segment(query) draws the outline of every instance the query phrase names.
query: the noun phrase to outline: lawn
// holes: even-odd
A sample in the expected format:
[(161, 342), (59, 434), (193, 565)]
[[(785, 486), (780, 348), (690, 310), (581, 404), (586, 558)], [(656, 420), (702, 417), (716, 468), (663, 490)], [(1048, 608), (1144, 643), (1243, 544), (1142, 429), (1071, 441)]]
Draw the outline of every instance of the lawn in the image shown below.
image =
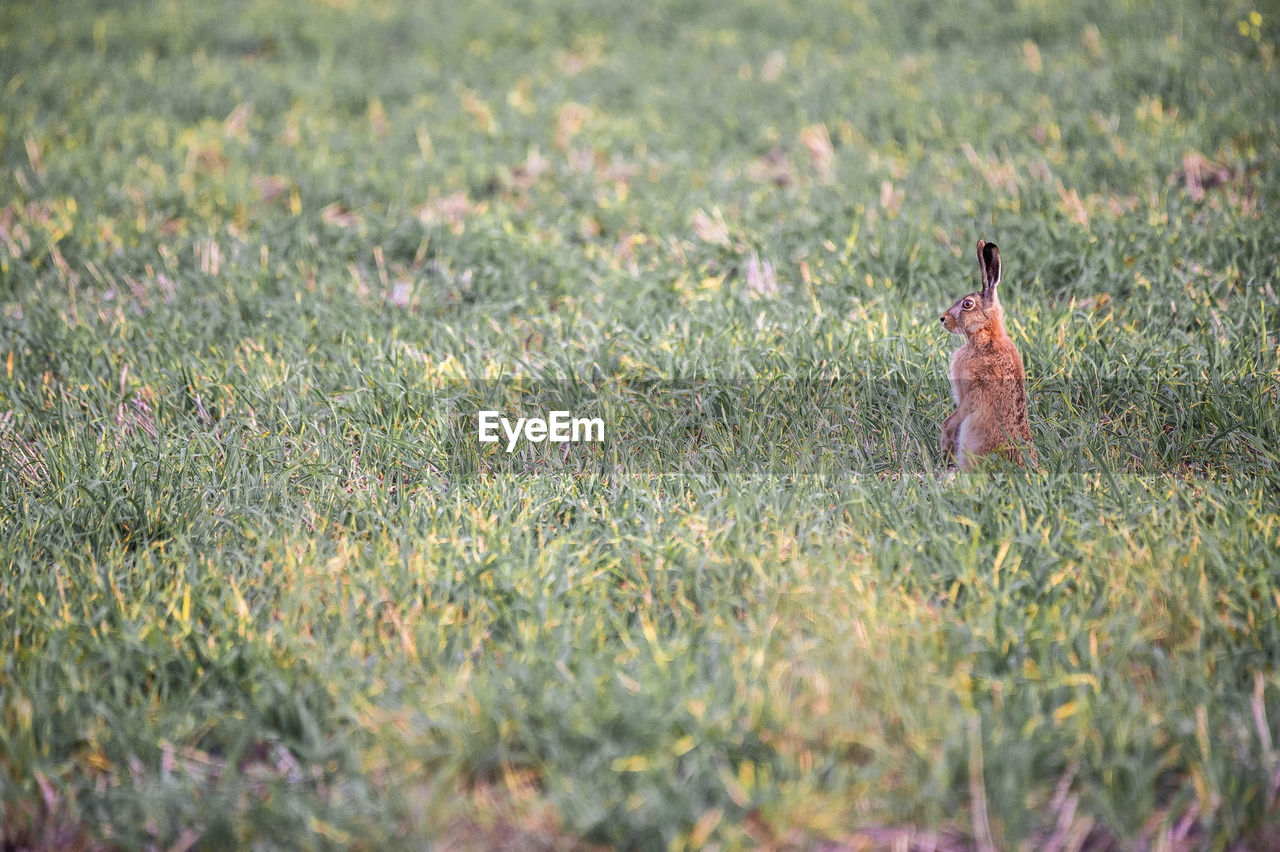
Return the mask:
[[(8, 848), (755, 848), (1262, 849), (1280, 846), (1280, 141), (1279, 7), (1273, 2), (828, 2), (363, 2), (56, 2), (0, 4), (0, 840)], [(977, 238), (1000, 244), (1009, 331), (1023, 354), (1039, 469), (946, 470), (938, 429), (951, 408), (942, 310), (977, 285)], [(515, 417), (564, 410), (605, 423), (603, 443), (480, 443), (479, 411)]]

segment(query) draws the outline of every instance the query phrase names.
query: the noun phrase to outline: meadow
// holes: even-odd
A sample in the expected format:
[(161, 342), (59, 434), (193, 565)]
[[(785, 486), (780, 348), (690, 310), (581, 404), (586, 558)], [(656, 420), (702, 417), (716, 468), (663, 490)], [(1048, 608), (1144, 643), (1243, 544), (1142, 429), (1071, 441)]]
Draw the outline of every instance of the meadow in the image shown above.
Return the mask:
[[(0, 4), (0, 836), (5, 848), (1263, 849), (1280, 847), (1280, 228), (1280, 8), (1274, 2), (755, 0), (718, 4), (531, 0), (527, 2), (54, 2)], [(1009, 329), (1024, 357), (1039, 468), (948, 472), (937, 431), (951, 408), (942, 309), (977, 285), (977, 238), (1000, 244)], [(473, 416), (483, 407), (527, 415), (560, 408), (607, 423), (603, 445), (480, 445)]]

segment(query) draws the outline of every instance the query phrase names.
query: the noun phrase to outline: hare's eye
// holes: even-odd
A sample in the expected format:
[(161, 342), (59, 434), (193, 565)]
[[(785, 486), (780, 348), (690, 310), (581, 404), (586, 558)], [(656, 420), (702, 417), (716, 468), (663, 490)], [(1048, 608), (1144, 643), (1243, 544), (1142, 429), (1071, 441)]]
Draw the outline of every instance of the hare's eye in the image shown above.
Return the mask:
[(964, 310), (971, 310), (974, 306), (974, 301), (971, 299), (966, 299), (962, 301), (962, 306)]

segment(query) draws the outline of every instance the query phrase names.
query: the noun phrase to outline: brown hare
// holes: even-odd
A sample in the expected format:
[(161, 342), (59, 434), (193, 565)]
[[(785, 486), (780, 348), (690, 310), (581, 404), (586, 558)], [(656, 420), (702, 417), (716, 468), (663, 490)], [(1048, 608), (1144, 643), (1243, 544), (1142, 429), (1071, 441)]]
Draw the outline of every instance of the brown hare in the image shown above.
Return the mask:
[(942, 450), (945, 460), (953, 457), (961, 470), (970, 470), (980, 457), (998, 451), (1013, 462), (1036, 461), (1027, 414), (1024, 365), (1019, 353), (1006, 331), (997, 291), (1001, 275), (1001, 264), (997, 245), (980, 240), (976, 244), (982, 283), (981, 290), (961, 297), (940, 318), (948, 332), (965, 336), (965, 343), (952, 356), (950, 370), (953, 397), (957, 408), (942, 424)]

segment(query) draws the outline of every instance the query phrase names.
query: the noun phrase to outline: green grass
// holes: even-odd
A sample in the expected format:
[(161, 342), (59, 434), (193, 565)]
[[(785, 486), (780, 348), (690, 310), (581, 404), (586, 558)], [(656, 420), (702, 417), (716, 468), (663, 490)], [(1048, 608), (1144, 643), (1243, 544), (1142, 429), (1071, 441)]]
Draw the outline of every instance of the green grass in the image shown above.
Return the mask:
[[(632, 3), (190, 3), (161, 4), (4, 3), (0, 21), (0, 838), (14, 846), (421, 847), (823, 848), (935, 841), (944, 848), (1268, 848), (1280, 841), (1280, 399), (1279, 95), (1275, 3)], [(937, 432), (950, 406), (942, 308), (974, 286), (977, 237), (1001, 244), (1004, 305), (1026, 365), (1039, 471), (945, 472)], [(606, 445), (503, 452), (475, 441), (473, 412), (485, 405), (525, 416), (561, 406), (608, 421)]]

